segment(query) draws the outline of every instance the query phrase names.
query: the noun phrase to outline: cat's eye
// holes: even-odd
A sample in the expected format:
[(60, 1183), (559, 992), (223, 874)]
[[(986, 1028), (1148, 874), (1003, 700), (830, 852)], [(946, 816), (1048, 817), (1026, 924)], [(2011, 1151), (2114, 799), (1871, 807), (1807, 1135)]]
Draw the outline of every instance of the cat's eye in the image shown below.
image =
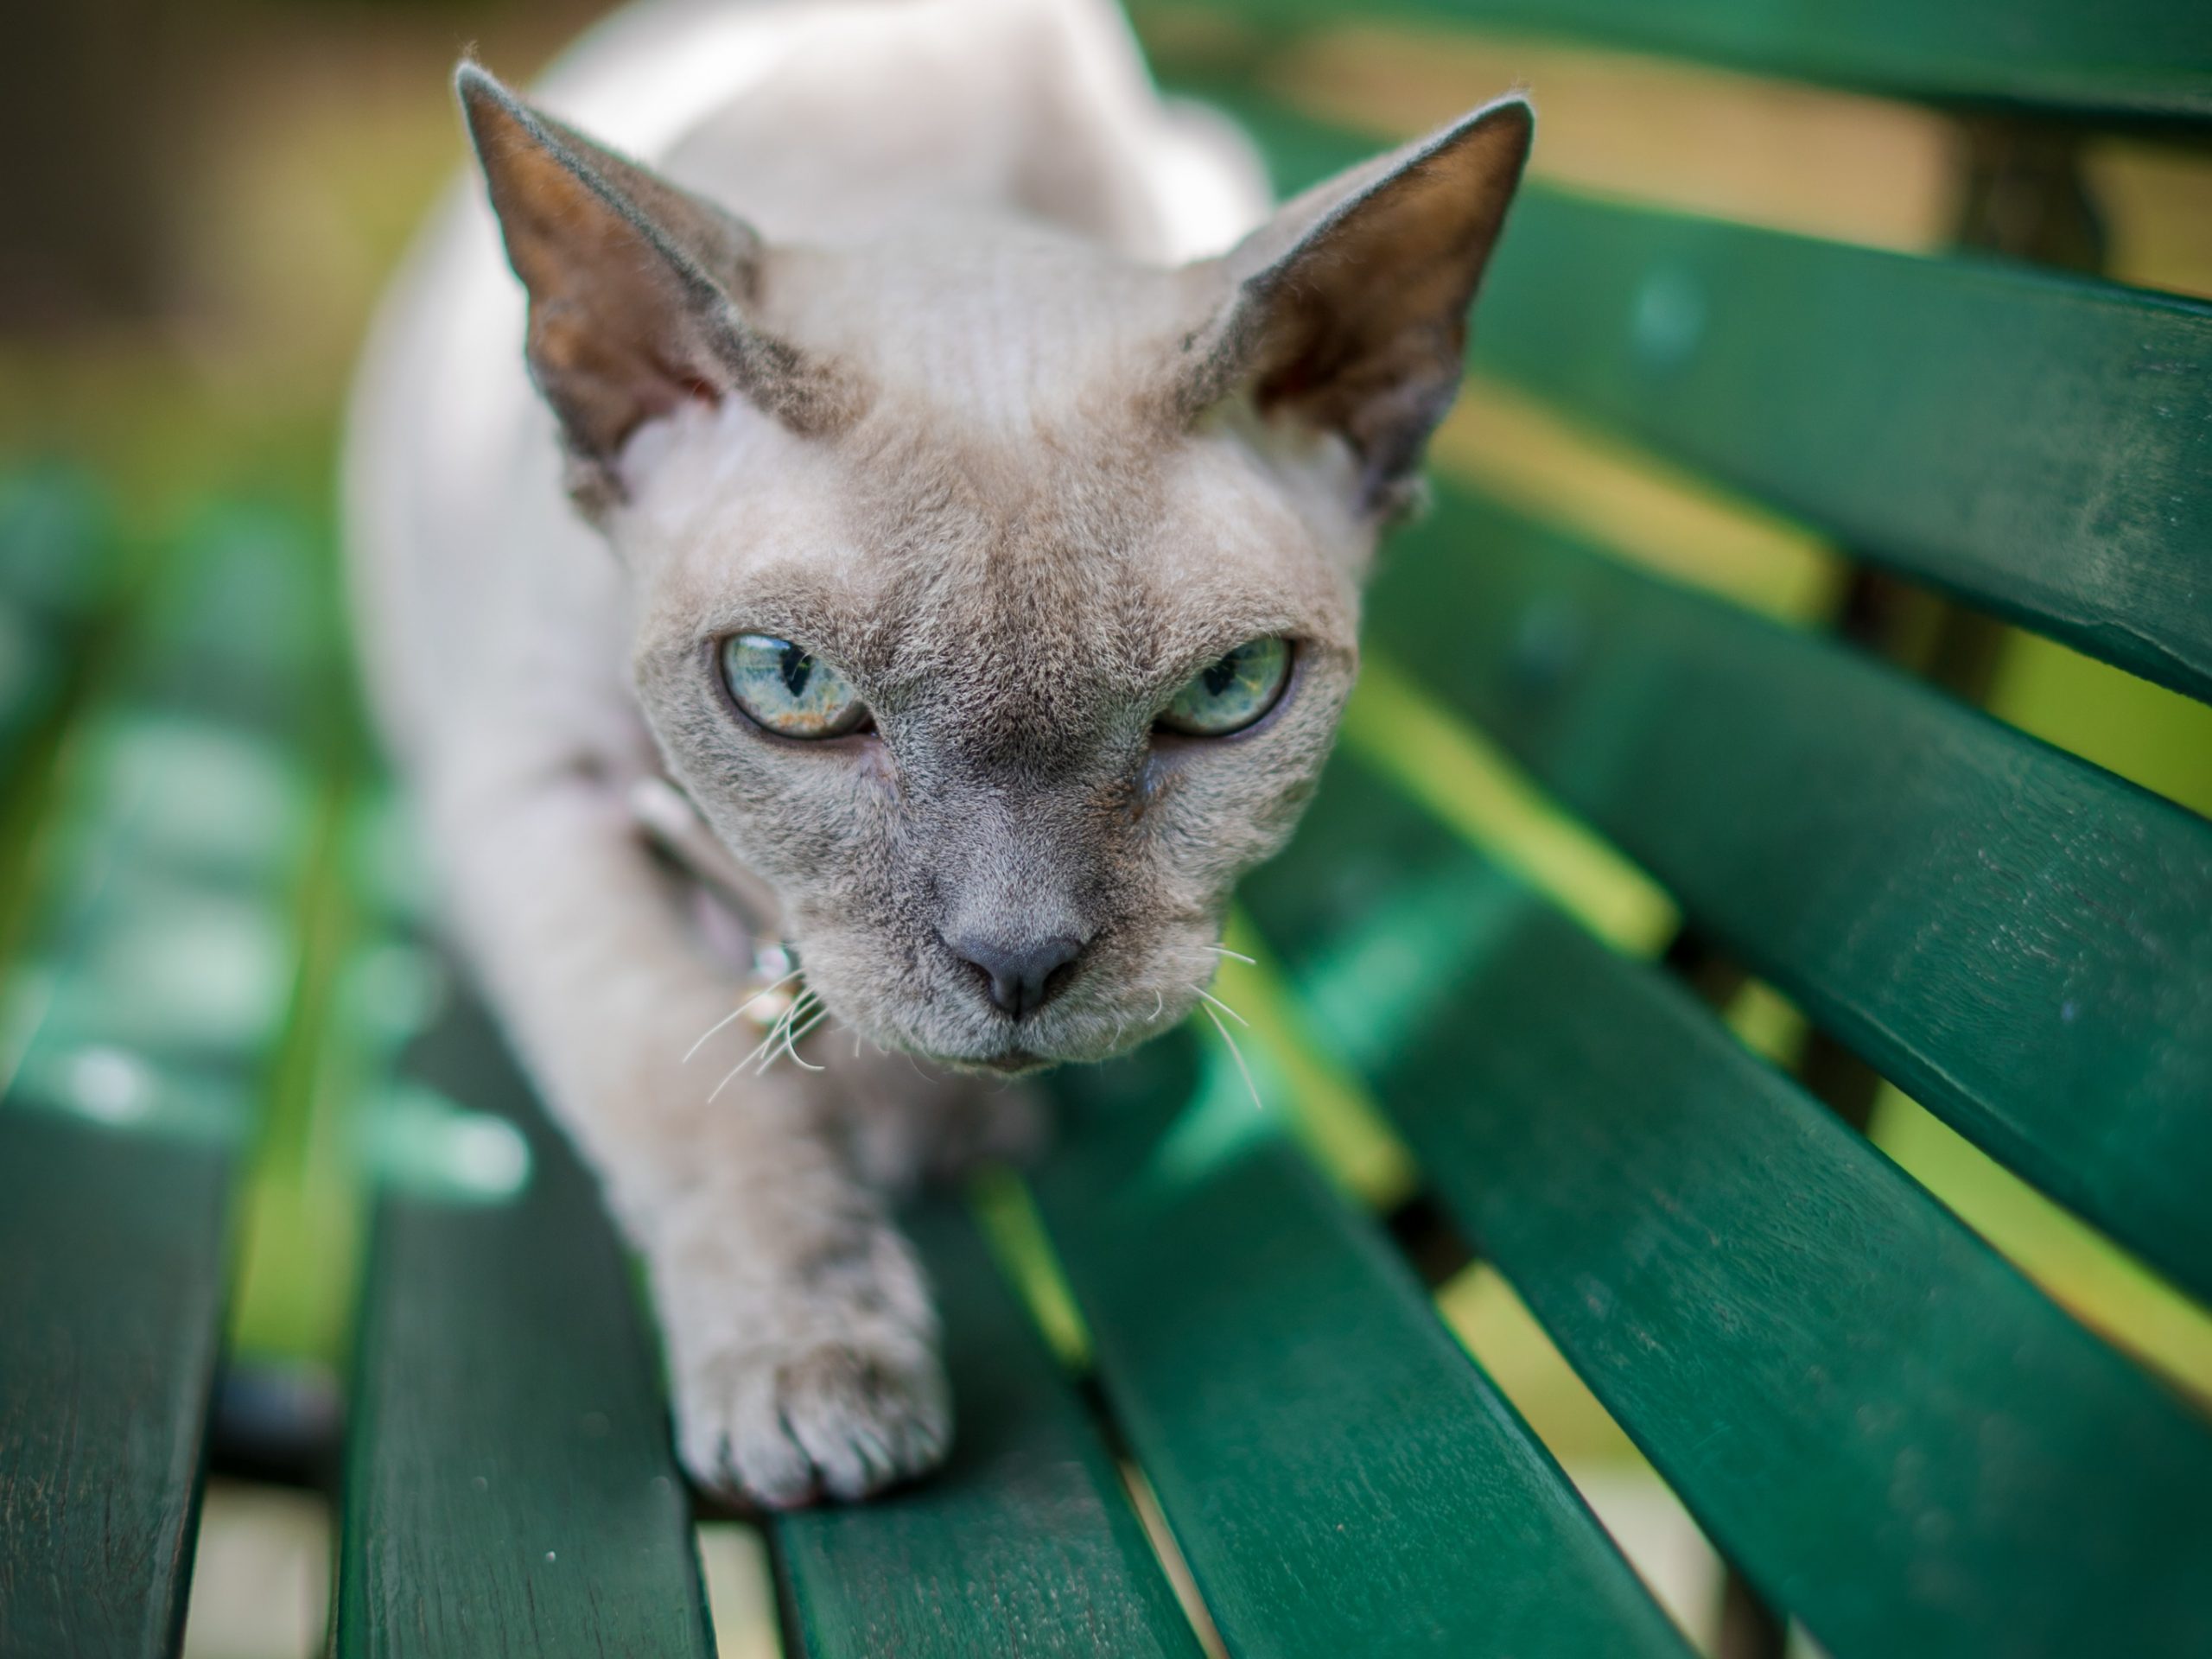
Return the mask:
[(747, 716), (771, 733), (798, 740), (828, 739), (861, 729), (869, 713), (855, 687), (842, 673), (797, 642), (766, 634), (745, 633), (729, 637), (721, 648), (721, 671), (732, 698)]
[(1279, 702), (1288, 679), (1292, 654), (1288, 641), (1271, 636), (1248, 641), (1204, 669), (1183, 687), (1157, 720), (1160, 726), (1173, 732), (1203, 736), (1224, 736), (1255, 724)]

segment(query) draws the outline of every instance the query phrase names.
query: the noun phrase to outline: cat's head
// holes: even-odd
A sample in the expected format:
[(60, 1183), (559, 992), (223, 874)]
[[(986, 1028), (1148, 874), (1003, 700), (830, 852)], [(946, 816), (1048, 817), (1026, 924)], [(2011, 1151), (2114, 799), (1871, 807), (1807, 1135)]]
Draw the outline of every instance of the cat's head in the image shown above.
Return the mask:
[(461, 89), (512, 263), (530, 290), (530, 367), (563, 425), (575, 495), (626, 566), (636, 609), (635, 681), (669, 768), (736, 855), (777, 888), (810, 981), (834, 1016), (880, 1043), (963, 1065), (1010, 1071), (1111, 1054), (1182, 1020), (1211, 977), (1232, 883), (1284, 842), (1316, 782), (1355, 675), (1359, 588), (1381, 529), (1408, 498), (1425, 441), (1458, 387), (1467, 312), (1529, 150), (1530, 110), (1513, 98), (1301, 196), (1225, 256), (1174, 270), (1137, 266), (1066, 237), (952, 223), (855, 249), (787, 247), (521, 105), (482, 73), (465, 67)]

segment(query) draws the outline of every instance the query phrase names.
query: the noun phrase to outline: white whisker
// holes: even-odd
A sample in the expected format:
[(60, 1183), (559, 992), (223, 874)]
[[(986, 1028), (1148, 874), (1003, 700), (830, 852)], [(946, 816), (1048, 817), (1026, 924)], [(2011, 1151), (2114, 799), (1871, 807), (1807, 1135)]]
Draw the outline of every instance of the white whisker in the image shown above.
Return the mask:
[(797, 1052), (796, 1043), (811, 1032), (830, 1016), (826, 1006), (817, 1008), (802, 1027), (787, 1027), (785, 1038), (784, 1051), (795, 1063), (804, 1069), (817, 1072), (827, 1070), (825, 1065), (809, 1062)]
[(1262, 1109), (1255, 1082), (1233, 1035), (1210, 1006), (1203, 1009), (1214, 1024), (1231, 1053), (1245, 1084), (1255, 1110)]
[(718, 1021), (699, 1038), (684, 1055), (683, 1063), (688, 1064), (708, 1041), (763, 999), (798, 976), (800, 970), (796, 969), (757, 992)]
[[(709, 1103), (715, 1099), (730, 1081), (765, 1054), (772, 1058), (773, 1046), (779, 1040), (784, 1023), (795, 1010), (805, 1005), (813, 995), (810, 991), (804, 991), (772, 1026), (761, 1042), (726, 1074), (709, 1097)], [(765, 1062), (760, 1070), (766, 1071)]]
[(1164, 991), (1156, 989), (1156, 1001), (1155, 1013), (1153, 1018), (1155, 1021), (1163, 1016), (1164, 1010)]
[(683, 1064), (688, 1064), (710, 1039), (740, 1017), (756, 998), (741, 1004), (718, 1020), (697, 1039), (683, 1058)]
[(708, 1096), (708, 1103), (711, 1104), (734, 1079), (750, 1065), (752, 1061), (766, 1049), (768, 1039), (764, 1039), (762, 1043), (741, 1059), (726, 1073)]
[(1204, 948), (1218, 955), (1250, 965), (1257, 965), (1257, 958), (1218, 944), (1210, 944)]
[[(785, 1046), (788, 1044), (791, 1029), (799, 1020), (810, 1014), (818, 1004), (818, 999), (809, 990), (801, 994), (771, 1030), (764, 1046), (766, 1052), (755, 1068), (754, 1076), (764, 1076), (772, 1066)], [(794, 1052), (792, 1058), (798, 1058)]]
[(1225, 1002), (1201, 987), (1196, 987), (1197, 994), (1207, 1002), (1235, 1020), (1241, 1025), (1249, 1028), (1249, 1023), (1246, 1018)]

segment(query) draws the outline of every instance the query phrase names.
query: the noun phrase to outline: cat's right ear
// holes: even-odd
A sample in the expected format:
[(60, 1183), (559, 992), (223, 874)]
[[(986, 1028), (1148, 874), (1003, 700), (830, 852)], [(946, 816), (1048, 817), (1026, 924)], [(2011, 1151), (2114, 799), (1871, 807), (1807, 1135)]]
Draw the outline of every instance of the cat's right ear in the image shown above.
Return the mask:
[(616, 457), (637, 427), (690, 401), (742, 396), (802, 433), (836, 425), (848, 410), (837, 378), (748, 322), (741, 302), (756, 286), (764, 247), (751, 227), (526, 105), (480, 66), (464, 61), (455, 84), (512, 265), (529, 292), (527, 358), (536, 384), (559, 418), (572, 464), (572, 487), (588, 509), (621, 497)]
[(1338, 175), (1289, 203), (1224, 257), (1195, 269), (1212, 283), (1229, 283), (1229, 298), (1184, 340), (1173, 404), (1186, 420), (1236, 395), (1247, 396), (1263, 416), (1296, 422), (1342, 440), (1359, 466), (1360, 505), (1380, 520), (1394, 516), (1408, 502), (1426, 441), (1459, 389), (1470, 308), (1503, 227), (1531, 147), (1534, 112), (1525, 96), (1499, 98), (1432, 137)]

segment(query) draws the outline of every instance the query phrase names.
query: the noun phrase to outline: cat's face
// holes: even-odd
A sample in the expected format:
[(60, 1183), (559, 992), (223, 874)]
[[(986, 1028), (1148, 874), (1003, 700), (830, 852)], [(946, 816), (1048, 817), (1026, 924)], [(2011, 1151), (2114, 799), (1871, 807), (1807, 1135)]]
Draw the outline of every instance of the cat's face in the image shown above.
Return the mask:
[[(1236, 877), (1286, 839), (1319, 772), (1355, 673), (1358, 578), (1457, 374), (1462, 317), (1526, 149), (1525, 105), (1498, 105), (1425, 151), (1306, 198), (1228, 258), (1178, 271), (1146, 270), (1045, 236), (920, 240), (838, 254), (781, 249), (464, 80), (512, 257), (533, 291), (533, 368), (564, 422), (584, 499), (626, 563), (636, 606), (636, 683), (671, 770), (736, 855), (776, 887), (809, 981), (835, 1019), (880, 1045), (1000, 1072), (1115, 1053), (1185, 1018), (1215, 971), (1222, 918)], [(636, 248), (612, 276), (572, 251), (580, 207), (607, 209), (675, 275), (640, 283)], [(617, 289), (588, 333), (594, 287)]]
[[(963, 318), (954, 334), (977, 359), (922, 377), (847, 334), (836, 353), (872, 390), (867, 414), (839, 434), (804, 438), (741, 403), (698, 409), (632, 443), (632, 482), (606, 522), (643, 591), (637, 682), (672, 770), (734, 851), (778, 887), (812, 989), (868, 1037), (943, 1059), (1003, 1069), (1106, 1055), (1181, 1020), (1212, 976), (1223, 912), (1236, 877), (1281, 844), (1313, 784), (1353, 677), (1357, 572), (1374, 535), (1320, 457), (1295, 457), (1230, 410), (1188, 429), (1150, 407), (1142, 378), (1102, 367), (1095, 379), (1019, 395), (1041, 339)], [(991, 995), (989, 964), (1018, 977), (1027, 957), (1044, 1000)], [(1194, 680), (1183, 724), (1251, 721), (1218, 736), (1165, 728), (1161, 716)], [(1255, 669), (1209, 699), (1205, 675), (1241, 645)], [(1158, 334), (1094, 353), (1096, 362), (1160, 360)], [(763, 638), (804, 651), (797, 694)], [(806, 721), (861, 728), (827, 737), (780, 735), (772, 726)], [(1117, 315), (1092, 315), (1093, 330), (1119, 335)]]

